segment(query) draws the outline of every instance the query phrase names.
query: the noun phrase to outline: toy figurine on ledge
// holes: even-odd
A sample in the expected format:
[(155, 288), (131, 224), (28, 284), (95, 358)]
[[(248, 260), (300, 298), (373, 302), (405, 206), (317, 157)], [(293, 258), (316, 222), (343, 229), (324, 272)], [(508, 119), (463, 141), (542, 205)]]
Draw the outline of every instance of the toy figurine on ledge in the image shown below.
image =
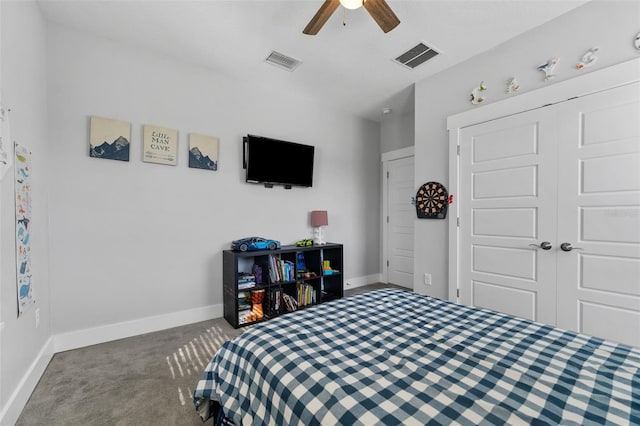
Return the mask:
[(313, 245), (313, 240), (311, 239), (304, 239), (297, 241), (295, 244), (296, 247), (308, 247)]

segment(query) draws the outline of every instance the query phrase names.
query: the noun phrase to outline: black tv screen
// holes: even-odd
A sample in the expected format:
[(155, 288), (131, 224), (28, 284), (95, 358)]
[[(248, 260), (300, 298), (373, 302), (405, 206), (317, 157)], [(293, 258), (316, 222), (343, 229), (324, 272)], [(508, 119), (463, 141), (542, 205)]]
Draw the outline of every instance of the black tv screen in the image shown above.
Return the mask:
[(276, 184), (288, 187), (294, 186), (311, 187), (313, 182), (314, 146), (306, 145), (253, 135), (249, 135), (243, 138), (244, 144), (244, 156), (246, 172), (246, 181), (252, 183), (263, 183), (268, 186)]

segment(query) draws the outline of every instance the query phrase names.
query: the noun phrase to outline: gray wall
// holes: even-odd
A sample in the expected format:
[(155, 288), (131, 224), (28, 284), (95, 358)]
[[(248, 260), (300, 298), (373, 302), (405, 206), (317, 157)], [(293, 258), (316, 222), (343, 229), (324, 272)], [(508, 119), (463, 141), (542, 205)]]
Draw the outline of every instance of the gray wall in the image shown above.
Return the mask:
[(413, 111), (399, 115), (393, 114), (382, 118), (380, 126), (381, 150), (384, 153), (412, 146), (414, 145), (415, 135), (415, 115)]
[[(325, 111), (322, 107), (279, 92), (277, 96), (255, 85), (234, 81), (203, 69), (51, 24), (48, 34), (51, 201), (51, 269), (54, 332), (59, 333), (222, 303), (222, 250), (228, 248), (232, 239), (255, 235), (277, 239), (286, 245), (311, 235), (307, 214), (313, 209), (328, 209), (330, 221), (325, 233), (327, 240), (345, 243), (345, 279), (379, 273), (377, 250), (362, 250), (362, 247), (379, 247), (379, 200), (378, 187), (380, 144), (378, 123)], [(246, 132), (314, 145), (316, 152), (313, 188), (287, 190), (277, 186), (271, 189), (243, 182), (241, 139)], [(132, 155), (129, 163), (90, 158), (87, 154), (88, 117), (92, 114), (132, 121)], [(141, 136), (143, 124), (153, 124), (179, 130), (179, 164), (175, 167), (141, 162)], [(215, 172), (187, 168), (187, 135), (192, 132), (215, 136), (221, 139), (219, 169)]]
[[(1, 51), (2, 63), (1, 84), (3, 101), (10, 110), (11, 138), (32, 151), (32, 220), (29, 224), (32, 247), (32, 270), (36, 304), (31, 306), (21, 317), (17, 318), (16, 271), (14, 168), (10, 169), (0, 183), (0, 320), (6, 325), (0, 336), (0, 417), (3, 408), (50, 335), (49, 223), (48, 194), (49, 189), (47, 147), (50, 140), (47, 127), (46, 92), (46, 26), (35, 2), (2, 2), (2, 19), (1, 23), (2, 41)], [(40, 308), (40, 327), (35, 329), (35, 309)]]
[[(208, 70), (140, 49), (43, 22), (36, 3), (30, 2), (2, 2), (2, 88), (12, 109), (12, 136), (33, 150), (34, 166), (34, 279), (41, 316), (41, 327), (35, 330), (34, 309), (16, 320), (15, 252), (13, 213), (13, 184), (10, 178), (1, 182), (2, 243), (1, 320), (7, 325), (2, 335), (0, 420), (21, 380), (37, 377), (38, 372), (30, 367), (54, 349), (57, 336), (150, 318), (222, 306), (222, 252), (233, 239), (255, 235), (278, 239), (285, 245), (310, 236), (309, 211), (317, 209), (329, 210), (329, 225), (324, 233), (328, 241), (345, 243), (344, 272), (346, 280), (379, 277), (379, 228), (380, 124), (317, 106), (295, 94), (271, 93), (257, 82), (237, 81)], [(278, 186), (271, 189), (243, 182), (241, 139), (247, 132), (316, 146), (314, 187), (288, 190)], [(95, 115), (132, 122), (131, 158), (129, 163), (88, 157), (89, 117)], [(142, 163), (142, 126), (147, 123), (179, 130), (178, 166)], [(219, 169), (215, 172), (187, 168), (187, 136), (192, 132), (220, 137)]]
[[(415, 188), (427, 181), (438, 181), (448, 185), (448, 134), (446, 128), (446, 118), (451, 115), (482, 106), (474, 106), (468, 101), (471, 90), (483, 80), (488, 87), (486, 104), (510, 97), (505, 91), (508, 79), (515, 76), (519, 79), (523, 93), (638, 57), (640, 52), (633, 47), (633, 40), (639, 30), (640, 2), (594, 0), (554, 20), (475, 57), (463, 63), (416, 84), (415, 125)], [(448, 220), (456, 220), (449, 216), (446, 220), (417, 220), (415, 230), (414, 290), (443, 298), (447, 298), (448, 280)], [(557, 77), (547, 83), (543, 82), (544, 74), (535, 67), (553, 57), (560, 58), (556, 71)], [(585, 52), (592, 47), (599, 47), (598, 60), (592, 67), (578, 71), (575, 67)], [(432, 273), (433, 285), (429, 288), (422, 284), (423, 273)]]

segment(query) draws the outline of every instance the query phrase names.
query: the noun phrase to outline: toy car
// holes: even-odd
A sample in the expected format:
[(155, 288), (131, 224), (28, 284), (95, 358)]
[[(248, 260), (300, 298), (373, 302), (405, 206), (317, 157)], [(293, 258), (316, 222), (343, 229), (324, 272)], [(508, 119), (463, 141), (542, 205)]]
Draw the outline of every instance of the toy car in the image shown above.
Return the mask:
[(260, 237), (249, 237), (241, 239), (232, 241), (231, 248), (233, 250), (244, 252), (247, 251), (251, 251), (262, 250), (266, 249), (273, 250), (281, 247), (280, 242), (276, 240), (267, 239)]
[(298, 241), (294, 244), (298, 247), (305, 247), (312, 246), (313, 244), (313, 240), (311, 239), (304, 239), (299, 241)]

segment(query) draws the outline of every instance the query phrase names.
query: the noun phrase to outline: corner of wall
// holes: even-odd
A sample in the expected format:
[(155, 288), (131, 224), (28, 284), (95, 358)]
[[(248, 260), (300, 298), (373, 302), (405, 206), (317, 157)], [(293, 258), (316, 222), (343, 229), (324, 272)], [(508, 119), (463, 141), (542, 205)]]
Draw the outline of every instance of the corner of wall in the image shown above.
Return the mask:
[(360, 277), (354, 277), (345, 279), (344, 284), (345, 290), (348, 290), (380, 282), (382, 282), (383, 278), (381, 273), (377, 273), (379, 274), (374, 274), (366, 276)]
[(46, 369), (54, 354), (54, 337), (52, 336), (46, 342), (34, 360), (29, 367), (13, 392), (9, 397), (5, 405), (0, 410), (0, 425), (5, 426), (14, 425), (18, 419), (23, 409)]

